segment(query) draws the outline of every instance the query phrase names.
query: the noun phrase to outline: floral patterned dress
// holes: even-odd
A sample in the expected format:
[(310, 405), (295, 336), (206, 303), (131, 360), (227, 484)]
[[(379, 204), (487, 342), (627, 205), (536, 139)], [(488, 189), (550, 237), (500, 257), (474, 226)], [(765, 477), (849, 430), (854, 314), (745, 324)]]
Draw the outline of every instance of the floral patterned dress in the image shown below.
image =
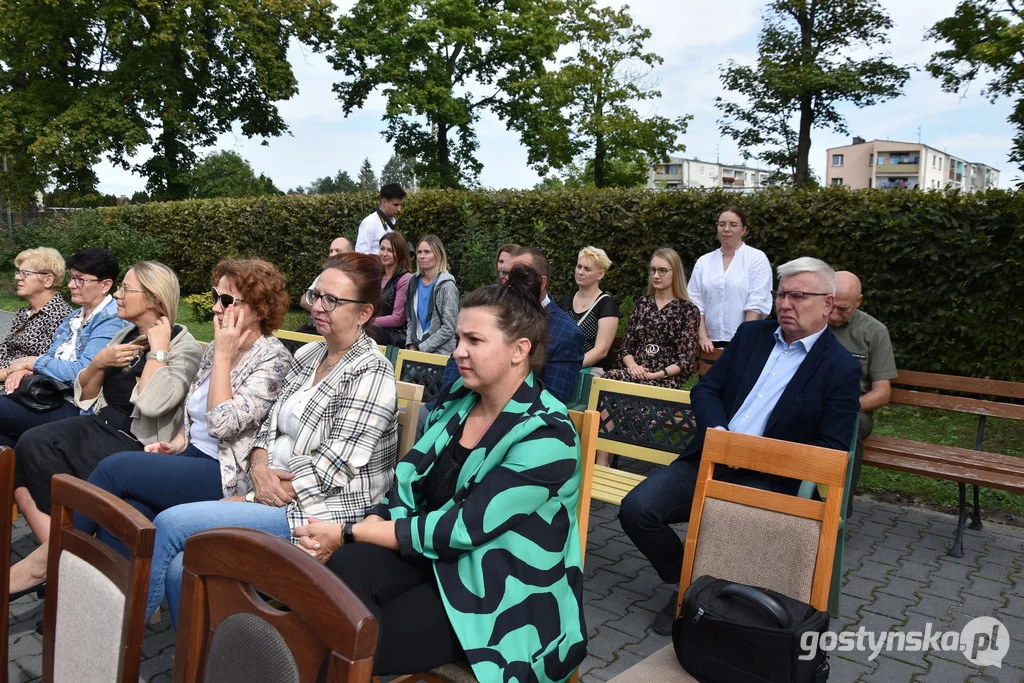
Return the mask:
[(698, 335), (700, 312), (695, 304), (676, 298), (659, 310), (653, 296), (647, 295), (640, 298), (630, 319), (619, 355), (620, 363), (626, 355), (631, 355), (637, 363), (652, 371), (658, 371), (673, 364), (683, 369), (681, 373), (670, 377), (651, 380), (635, 380), (625, 368), (608, 371), (604, 376), (609, 379), (641, 383), (679, 390), (689, 378), (699, 350)]

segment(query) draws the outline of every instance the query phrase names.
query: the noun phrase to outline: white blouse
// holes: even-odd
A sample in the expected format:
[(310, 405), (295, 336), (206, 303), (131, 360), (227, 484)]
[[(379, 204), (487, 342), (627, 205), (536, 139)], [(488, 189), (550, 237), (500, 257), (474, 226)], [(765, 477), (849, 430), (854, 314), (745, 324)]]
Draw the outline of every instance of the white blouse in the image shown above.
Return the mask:
[(208, 430), (208, 422), (206, 417), (208, 398), (210, 387), (210, 380), (208, 376), (186, 400), (186, 409), (191, 420), (191, 425), (188, 432), (190, 443), (205, 454), (215, 459), (218, 459), (218, 441), (210, 436)]
[[(274, 445), (274, 452), (271, 460), (274, 468), (293, 472), (297, 470), (290, 462), (295, 446), (295, 440), (299, 433), (301, 424), (301, 419), (307, 404), (313, 396), (316, 388), (312, 382), (314, 374), (310, 374), (303, 386), (283, 402), (278, 418), (278, 432)], [(319, 445), (319, 431), (311, 439), (308, 451), (313, 452)]]
[(743, 322), (745, 311), (755, 311), (764, 316), (771, 312), (772, 273), (770, 264), (764, 252), (742, 243), (735, 253), (727, 270), (723, 266), (723, 254), (721, 248), (700, 257), (695, 264), (687, 287), (688, 295), (704, 317), (708, 336), (713, 341), (730, 341), (739, 325)]

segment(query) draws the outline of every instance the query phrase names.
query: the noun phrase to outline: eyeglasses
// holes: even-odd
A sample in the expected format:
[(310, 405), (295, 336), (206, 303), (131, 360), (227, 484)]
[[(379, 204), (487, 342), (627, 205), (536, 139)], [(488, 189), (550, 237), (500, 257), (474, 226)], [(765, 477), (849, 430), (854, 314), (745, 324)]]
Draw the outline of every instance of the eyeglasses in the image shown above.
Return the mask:
[(315, 290), (311, 289), (305, 291), (304, 300), (311, 307), (315, 305), (319, 299), (322, 307), (325, 312), (331, 312), (335, 310), (340, 303), (344, 303), (367, 304), (368, 302), (357, 300), (337, 297), (327, 294), (321, 294)]
[(787, 297), (794, 302), (801, 302), (812, 296), (829, 296), (831, 293), (808, 292), (798, 291), (776, 290), (773, 294), (776, 301), (782, 301)]
[(218, 291), (216, 287), (211, 288), (212, 301), (214, 305), (219, 301), (221, 304), (222, 308), (227, 308), (236, 303), (243, 303), (246, 301), (229, 294), (223, 294)]
[(651, 277), (652, 276), (657, 275), (663, 277), (668, 275), (671, 271), (671, 269), (662, 267), (656, 268), (651, 266), (648, 270)]
[(73, 276), (69, 275), (66, 281), (70, 284), (72, 283), (79, 287), (83, 287), (87, 283), (99, 282), (102, 280), (98, 278), (87, 278), (83, 276)]
[(15, 277), (20, 277), (24, 279), (33, 274), (44, 275), (48, 275), (52, 273), (41, 271), (35, 271), (19, 269), (14, 272)]
[(122, 296), (126, 294), (131, 293), (144, 292), (144, 290), (131, 288), (122, 283), (118, 287), (115, 291), (115, 294)]

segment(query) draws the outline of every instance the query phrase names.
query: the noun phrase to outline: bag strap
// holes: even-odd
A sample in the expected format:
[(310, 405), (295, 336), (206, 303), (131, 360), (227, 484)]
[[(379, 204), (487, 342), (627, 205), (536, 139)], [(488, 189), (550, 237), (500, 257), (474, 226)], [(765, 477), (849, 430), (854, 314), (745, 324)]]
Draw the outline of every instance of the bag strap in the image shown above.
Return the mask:
[(791, 627), (791, 620), (790, 616), (780, 603), (771, 596), (750, 586), (736, 583), (728, 583), (718, 592), (718, 597), (732, 596), (744, 599), (759, 607), (778, 622), (780, 628), (785, 629)]
[(602, 292), (601, 295), (594, 300), (591, 305), (576, 324), (578, 327), (582, 327), (582, 324), (591, 313), (599, 302), (604, 298), (609, 296), (606, 292)]

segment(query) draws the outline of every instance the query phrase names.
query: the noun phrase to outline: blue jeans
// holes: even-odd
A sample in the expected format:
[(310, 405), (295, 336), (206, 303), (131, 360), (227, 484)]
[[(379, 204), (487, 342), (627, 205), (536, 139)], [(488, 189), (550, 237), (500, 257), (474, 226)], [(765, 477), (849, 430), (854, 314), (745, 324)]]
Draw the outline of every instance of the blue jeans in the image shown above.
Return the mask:
[[(619, 511), (619, 520), (624, 531), (651, 563), (665, 583), (678, 583), (682, 569), (684, 549), (680, 538), (670, 525), (689, 521), (699, 466), (699, 459), (695, 457), (686, 459), (679, 458), (666, 467), (657, 470), (638, 485), (623, 499)], [(726, 481), (744, 486), (794, 495), (799, 487), (800, 481), (772, 477), (748, 470), (734, 470), (718, 466), (714, 475), (715, 480)]]
[(177, 626), (178, 610), (182, 585), (184, 547), (187, 540), (192, 534), (208, 529), (227, 527), (241, 527), (260, 530), (291, 541), (291, 532), (286, 515), (286, 507), (274, 507), (255, 503), (220, 501), (208, 501), (175, 506), (158, 514), (155, 519), (156, 535), (151, 571), (146, 619), (150, 617), (162, 603), (166, 593), (173, 623)]
[[(175, 456), (135, 451), (127, 451), (114, 454), (101, 461), (89, 477), (89, 482), (127, 502), (152, 521), (163, 510), (176, 506), (193, 502), (218, 500), (223, 497), (219, 460), (207, 455), (191, 444), (180, 454)], [(93, 534), (126, 557), (129, 552), (118, 539), (89, 519), (76, 513), (74, 517), (75, 527)]]
[(64, 402), (60, 407), (44, 412), (33, 411), (7, 395), (0, 397), (0, 446), (7, 446), (14, 447), (17, 441), (24, 432), (34, 427), (50, 423), (80, 414), (80, 410), (72, 403)]

